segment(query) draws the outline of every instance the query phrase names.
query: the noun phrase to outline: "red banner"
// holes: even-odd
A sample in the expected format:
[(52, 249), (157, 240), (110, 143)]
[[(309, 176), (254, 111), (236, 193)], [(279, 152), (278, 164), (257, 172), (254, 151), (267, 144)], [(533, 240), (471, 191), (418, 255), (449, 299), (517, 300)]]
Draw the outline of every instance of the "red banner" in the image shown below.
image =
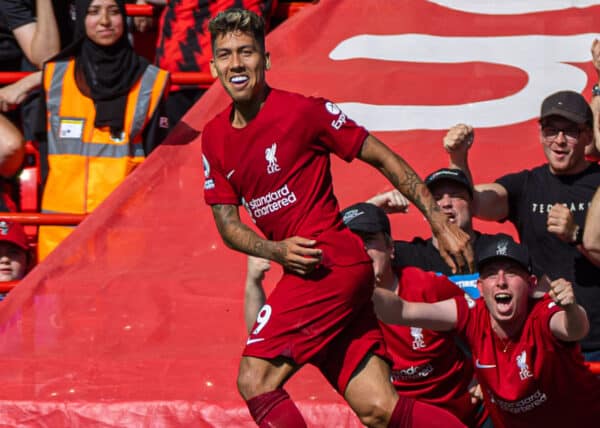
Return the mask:
[[(242, 309), (245, 257), (226, 248), (216, 232), (210, 210), (202, 201), (203, 180), (199, 134), (205, 122), (230, 102), (217, 84), (197, 103), (160, 148), (0, 304), (0, 420), (7, 426), (210, 426), (253, 426), (235, 385), (237, 366), (245, 338)], [(536, 118), (540, 103), (547, 94), (560, 89), (572, 89), (588, 95), (596, 78), (588, 51), (599, 25), (600, 7), (584, 1), (522, 1), (324, 0), (303, 10), (271, 33), (266, 41), (274, 67), (266, 76), (273, 87), (331, 98), (353, 119), (363, 124), (406, 159), (422, 176), (448, 163), (440, 141), (448, 127), (457, 122), (471, 123), (477, 130), (470, 161), (476, 181), (490, 180), (506, 173), (544, 162), (538, 141)], [(288, 388), (311, 426), (360, 426), (350, 410), (315, 370), (306, 367), (293, 378)], [(378, 173), (357, 161), (351, 164), (334, 160), (334, 184), (342, 207), (390, 187)], [(398, 239), (430, 234), (426, 224), (414, 206), (409, 214), (393, 216), (393, 233)], [(480, 230), (498, 230), (497, 225), (478, 222)], [(266, 285), (271, 288), (279, 272), (269, 272)]]

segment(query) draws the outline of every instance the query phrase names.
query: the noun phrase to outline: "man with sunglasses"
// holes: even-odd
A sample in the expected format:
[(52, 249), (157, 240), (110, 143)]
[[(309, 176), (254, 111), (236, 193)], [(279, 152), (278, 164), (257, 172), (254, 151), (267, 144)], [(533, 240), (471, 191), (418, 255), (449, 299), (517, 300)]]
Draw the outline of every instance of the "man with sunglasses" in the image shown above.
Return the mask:
[[(561, 91), (548, 96), (542, 103), (539, 123), (540, 142), (548, 163), (532, 169), (506, 175), (492, 183), (475, 185), (473, 196), (473, 214), (481, 219), (493, 221), (510, 221), (516, 227), (521, 242), (529, 246), (534, 273), (538, 275), (545, 273), (552, 280), (562, 277), (573, 284), (577, 300), (581, 303), (590, 318), (591, 328), (589, 335), (581, 341), (582, 349), (588, 360), (600, 360), (600, 269), (592, 264), (582, 244), (583, 232), (586, 215), (592, 197), (600, 184), (600, 165), (586, 161), (586, 148), (594, 144), (592, 111), (583, 96), (573, 91)], [(468, 165), (468, 152), (473, 140), (472, 129), (465, 125), (458, 125), (447, 133), (455, 137), (444, 139), (444, 146), (450, 157), (450, 167), (460, 169), (471, 177)]]

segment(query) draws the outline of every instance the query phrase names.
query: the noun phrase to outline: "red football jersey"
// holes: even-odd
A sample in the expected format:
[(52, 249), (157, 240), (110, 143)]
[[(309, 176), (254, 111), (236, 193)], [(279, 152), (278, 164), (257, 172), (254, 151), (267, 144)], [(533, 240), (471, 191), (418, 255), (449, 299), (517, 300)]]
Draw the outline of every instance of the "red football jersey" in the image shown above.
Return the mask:
[[(437, 332), (419, 328), (385, 324), (380, 322), (387, 348), (392, 360), (392, 382), (401, 394), (411, 396), (426, 402), (437, 405), (451, 411), (464, 421), (477, 410), (471, 405), (468, 391), (468, 387), (473, 375), (473, 367), (469, 358), (459, 349), (455, 340), (456, 332)], [(432, 303), (464, 295), (463, 291), (446, 277), (414, 267), (405, 267), (397, 271), (399, 282), (397, 294), (406, 301)]]
[[(243, 204), (258, 227), (269, 240), (281, 240), (295, 235), (315, 239), (325, 231), (344, 230), (337, 201), (333, 193), (329, 154), (334, 153), (346, 161), (351, 161), (358, 153), (368, 134), (366, 130), (353, 122), (333, 103), (324, 99), (307, 97), (298, 94), (272, 89), (257, 116), (242, 129), (236, 129), (230, 124), (231, 106), (211, 120), (204, 129), (202, 139), (205, 178), (204, 191), (205, 199), (208, 204)], [(324, 265), (331, 256), (341, 265), (346, 257), (356, 260), (356, 254), (345, 254), (344, 247), (338, 250), (324, 250)], [(359, 260), (365, 261), (366, 254), (363, 250)]]
[(552, 316), (561, 309), (547, 295), (542, 299), (531, 303), (529, 314), (518, 339), (514, 341), (503, 341), (492, 330), (490, 316), (482, 298), (476, 302), (467, 296), (456, 298), (458, 319), (457, 330), (467, 341), (472, 351), (476, 374), (481, 385), (487, 407), (495, 428), (565, 427), (569, 426), (586, 427), (597, 427), (600, 423), (600, 380), (588, 370), (584, 363), (578, 344), (561, 341), (550, 332), (549, 322)]

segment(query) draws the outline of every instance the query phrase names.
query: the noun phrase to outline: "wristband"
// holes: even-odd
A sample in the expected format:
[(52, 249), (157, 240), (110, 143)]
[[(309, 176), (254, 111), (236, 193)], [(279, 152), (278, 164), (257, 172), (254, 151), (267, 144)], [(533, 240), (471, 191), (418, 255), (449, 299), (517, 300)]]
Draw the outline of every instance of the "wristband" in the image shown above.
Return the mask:
[(592, 95), (593, 97), (598, 96), (600, 96), (600, 86), (596, 83), (592, 88)]
[(573, 241), (570, 244), (570, 245), (575, 246), (581, 245), (583, 242), (583, 236), (584, 228), (581, 226), (577, 226), (577, 229), (575, 233), (575, 237)]

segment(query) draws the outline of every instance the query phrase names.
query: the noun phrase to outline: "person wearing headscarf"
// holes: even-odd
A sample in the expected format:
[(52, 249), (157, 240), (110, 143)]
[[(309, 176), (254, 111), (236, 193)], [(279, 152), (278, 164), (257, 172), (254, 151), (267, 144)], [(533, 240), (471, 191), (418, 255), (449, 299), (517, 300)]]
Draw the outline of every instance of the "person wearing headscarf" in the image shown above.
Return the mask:
[[(41, 146), (42, 160), (48, 160), (41, 170), (45, 180), (42, 199), (42, 212), (54, 213), (87, 214), (94, 210), (145, 158), (165, 137), (169, 129), (164, 106), (168, 90), (169, 73), (149, 64), (147, 60), (136, 54), (127, 38), (125, 2), (121, 0), (76, 0), (76, 25), (74, 42), (45, 64), (43, 82), (45, 97), (47, 143)], [(39, 232), (38, 254), (40, 261), (71, 232), (72, 228), (55, 226), (42, 226)]]

